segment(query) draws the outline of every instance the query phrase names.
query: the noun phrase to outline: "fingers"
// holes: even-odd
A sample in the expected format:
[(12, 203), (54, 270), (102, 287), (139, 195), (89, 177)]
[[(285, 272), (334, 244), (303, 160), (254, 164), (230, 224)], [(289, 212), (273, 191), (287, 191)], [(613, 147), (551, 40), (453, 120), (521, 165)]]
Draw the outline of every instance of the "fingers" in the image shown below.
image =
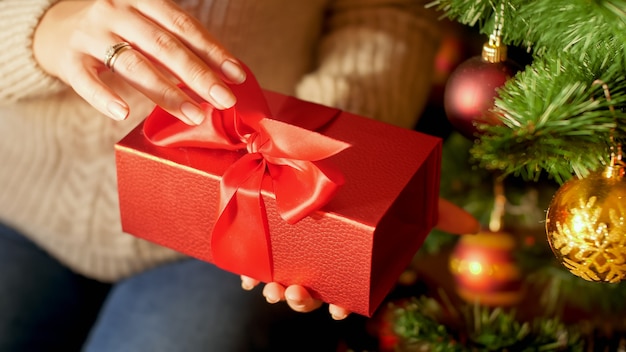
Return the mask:
[(244, 275), (241, 275), (241, 281), (242, 281), (241, 285), (244, 290), (248, 290), (248, 291), (253, 289), (261, 282), (259, 281)]
[(245, 79), (245, 73), (237, 63), (236, 58), (225, 50), (209, 33), (202, 29), (202, 25), (194, 18), (188, 15), (174, 3), (168, 2), (162, 3), (165, 9), (161, 11), (155, 11), (152, 0), (150, 0), (147, 7), (145, 2), (138, 3), (137, 7), (143, 13), (157, 23), (161, 23), (164, 28), (176, 36), (186, 47), (191, 49), (198, 57), (204, 60), (217, 72), (221, 73), (225, 79), (233, 83), (242, 83)]
[(321, 301), (313, 299), (312, 297), (305, 288), (299, 285), (291, 285), (286, 288), (276, 282), (272, 282), (265, 285), (263, 293), (268, 303), (276, 303), (282, 301), (284, 301), (295, 311), (304, 313), (312, 311), (320, 307), (322, 303)]
[(287, 303), (290, 307), (292, 309), (295, 311), (304, 313), (312, 311), (319, 308), (322, 304), (322, 302), (313, 298), (305, 288), (299, 285), (292, 285), (288, 286), (284, 292), (284, 296)]
[[(162, 67), (185, 84), (200, 96), (218, 109), (225, 109), (234, 106), (236, 98), (221, 78), (227, 78), (235, 83), (241, 83), (245, 78), (245, 73), (234, 57), (228, 53), (219, 43), (209, 36), (197, 21), (180, 10), (174, 11), (168, 12), (163, 22), (154, 22), (142, 16), (138, 16), (132, 12), (125, 12), (121, 14), (119, 20), (112, 25), (112, 32), (123, 34), (123, 39), (132, 43), (135, 49), (140, 52), (150, 61)], [(191, 41), (187, 37), (205, 38), (200, 43), (195, 43), (193, 48), (185, 45)], [(183, 25), (175, 26), (169, 22), (175, 21), (170, 16), (177, 16), (179, 22), (185, 22), (184, 31), (178, 28)], [(173, 27), (181, 33), (170, 32), (168, 27)], [(156, 7), (150, 5), (149, 10)]]
[[(173, 115), (178, 117), (184, 122), (191, 125), (195, 124), (199, 124), (204, 120), (205, 115), (199, 104), (182, 91), (178, 86), (163, 73), (154, 66), (142, 53), (137, 50), (127, 50), (119, 54), (115, 64), (115, 71), (116, 75), (123, 77), (128, 83), (162, 108)], [(224, 108), (221, 104), (215, 107)]]
[(119, 52), (113, 60), (115, 75), (124, 80), (155, 103), (187, 124), (200, 124), (205, 115), (199, 104), (177, 86), (181, 82), (217, 109), (224, 109), (234, 106), (236, 99), (224, 81), (239, 83), (245, 81), (245, 72), (234, 56), (209, 34), (196, 19), (186, 13), (171, 0), (97, 0), (88, 2), (61, 2), (54, 6), (40, 26), (36, 49), (38, 60), (46, 70), (71, 85), (78, 94), (100, 111), (117, 120), (127, 118), (129, 107), (117, 94), (97, 76), (105, 70), (104, 62), (106, 49), (121, 42), (130, 42), (132, 49)]
[[(272, 304), (282, 301), (286, 301), (290, 308), (297, 312), (306, 313), (318, 309), (324, 303), (321, 301), (313, 298), (309, 292), (302, 285), (291, 285), (286, 288), (276, 282), (272, 282), (265, 285), (263, 289), (263, 294), (267, 302)], [(341, 320), (346, 318), (351, 313), (348, 310), (333, 304), (329, 304), (329, 312), (334, 320)], [(258, 283), (258, 281), (242, 276), (242, 286), (249, 287), (248, 284), (254, 282)], [(244, 284), (244, 280), (247, 282)]]
[(285, 300), (285, 288), (281, 285), (275, 282), (272, 282), (265, 285), (263, 289), (263, 295), (266, 299), (268, 303), (276, 303)]
[(446, 200), (439, 197), (438, 211), (439, 211), (438, 223), (436, 228), (443, 231), (455, 234), (473, 234), (479, 232), (480, 228), (480, 223), (470, 214), (461, 208)]
[(123, 100), (103, 83), (98, 74), (98, 68), (100, 63), (93, 59), (87, 59), (82, 68), (78, 69), (80, 62), (70, 66), (74, 68), (67, 73), (67, 81), (82, 98), (89, 103), (99, 111), (113, 119), (120, 121), (125, 119), (129, 113), (129, 108), (125, 101)]
[(340, 307), (336, 305), (330, 304), (329, 307), (329, 312), (332, 318), (336, 320), (341, 320), (346, 318), (350, 313), (347, 309)]

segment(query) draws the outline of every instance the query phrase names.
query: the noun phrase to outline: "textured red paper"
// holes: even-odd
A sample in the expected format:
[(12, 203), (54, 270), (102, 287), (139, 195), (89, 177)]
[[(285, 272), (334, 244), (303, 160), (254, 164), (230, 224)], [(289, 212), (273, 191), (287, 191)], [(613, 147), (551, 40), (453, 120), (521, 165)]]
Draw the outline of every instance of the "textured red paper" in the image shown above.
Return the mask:
[[(292, 112), (299, 109), (321, 109), (325, 107), (270, 92), (265, 92), (274, 118), (306, 128), (314, 129), (330, 137), (350, 143), (352, 147), (328, 159), (344, 174), (346, 184), (324, 208), (291, 226), (280, 218), (268, 182), (264, 182), (263, 193), (269, 224), (274, 276), (274, 280), (283, 284), (302, 284), (323, 301), (339, 305), (359, 314), (371, 316), (395, 283), (436, 222), (440, 171), (441, 139), (344, 112), (325, 126), (311, 126), (308, 121), (299, 121)], [(211, 263), (210, 234), (217, 214), (219, 181), (222, 174), (242, 154), (238, 152), (189, 148), (169, 148), (155, 146), (146, 139), (140, 125), (116, 145), (119, 196), (123, 231)]]

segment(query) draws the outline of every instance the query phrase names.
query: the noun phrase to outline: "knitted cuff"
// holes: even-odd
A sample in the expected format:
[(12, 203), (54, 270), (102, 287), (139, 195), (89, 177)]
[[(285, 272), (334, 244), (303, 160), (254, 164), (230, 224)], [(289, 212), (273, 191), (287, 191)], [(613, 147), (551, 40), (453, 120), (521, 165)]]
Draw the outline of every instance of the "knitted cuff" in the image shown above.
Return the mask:
[(57, 92), (64, 87), (63, 83), (43, 71), (34, 58), (32, 47), (33, 43), (33, 37), (35, 29), (46, 10), (59, 0), (1, 0), (0, 5), (0, 102), (15, 101), (29, 97)]
[(438, 28), (423, 15), (417, 16), (390, 8), (360, 9), (353, 11), (346, 11), (334, 18), (333, 27), (323, 40), (319, 50), (319, 66), (301, 81), (296, 88), (296, 95), (301, 98), (380, 120), (388, 123), (407, 128), (413, 128), (423, 108), (430, 89), (431, 80), (432, 62), (438, 46)]

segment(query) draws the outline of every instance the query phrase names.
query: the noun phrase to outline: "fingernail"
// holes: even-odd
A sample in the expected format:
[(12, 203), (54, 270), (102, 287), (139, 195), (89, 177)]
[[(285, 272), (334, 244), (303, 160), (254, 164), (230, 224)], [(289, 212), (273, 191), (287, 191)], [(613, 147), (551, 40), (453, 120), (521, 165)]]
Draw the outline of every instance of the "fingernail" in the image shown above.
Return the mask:
[(267, 302), (271, 304), (277, 303), (280, 299), (275, 297), (265, 296)]
[(332, 305), (329, 309), (331, 316), (334, 320), (341, 320), (346, 318), (347, 316), (346, 312), (343, 311), (339, 312), (336, 311)]
[(120, 103), (115, 101), (112, 101), (107, 104), (107, 108), (109, 112), (111, 115), (111, 117), (118, 121), (123, 121), (121, 120), (127, 119), (126, 118), (128, 114), (128, 108)]
[(290, 301), (293, 305), (300, 306), (304, 306), (305, 301), (296, 296), (295, 295), (286, 293), (285, 298), (286, 300)]
[(335, 313), (331, 314), (331, 317), (335, 320), (342, 320), (346, 318), (348, 316), (345, 314), (333, 314)]
[(218, 84), (214, 84), (210, 89), (209, 94), (215, 101), (225, 109), (232, 107), (236, 103), (236, 98), (230, 90), (223, 86)]
[(195, 105), (189, 102), (184, 102), (181, 106), (181, 112), (190, 120), (195, 124), (197, 125), (201, 124), (204, 119), (204, 112), (199, 108)]
[(222, 63), (221, 68), (222, 72), (227, 79), (232, 82), (236, 84), (242, 83), (246, 79), (246, 75), (245, 71), (241, 67), (241, 66), (231, 60), (227, 60)]

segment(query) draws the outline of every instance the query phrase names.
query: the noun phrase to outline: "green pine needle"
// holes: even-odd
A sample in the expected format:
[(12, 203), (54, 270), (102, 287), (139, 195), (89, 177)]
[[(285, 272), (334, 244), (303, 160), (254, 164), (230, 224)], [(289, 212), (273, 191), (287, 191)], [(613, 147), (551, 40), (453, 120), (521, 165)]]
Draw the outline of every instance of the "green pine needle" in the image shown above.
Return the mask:
[(493, 308), (481, 306), (477, 304), (468, 304), (461, 307), (462, 321), (457, 322), (457, 331), (452, 332), (439, 321), (443, 318), (443, 311), (435, 299), (424, 297), (412, 299), (409, 303), (395, 309), (394, 331), (407, 342), (428, 347), (429, 351), (469, 352), (474, 351), (582, 351), (584, 342), (576, 328), (566, 326), (558, 318), (537, 318), (529, 322), (518, 320), (514, 311), (506, 311), (501, 308)]
[[(430, 4), (449, 18), (471, 26), (478, 25), (482, 33), (489, 34), (493, 32), (496, 16), (503, 18), (502, 35), (503, 43), (527, 47), (533, 56), (533, 62), (501, 88), (493, 110), (501, 116), (505, 126), (484, 126), (486, 132), (470, 152), (479, 166), (489, 170), (499, 170), (505, 175), (512, 174), (535, 182), (544, 172), (561, 184), (575, 174), (582, 177), (606, 164), (610, 156), (608, 149), (611, 136), (623, 139), (626, 114), (622, 110), (626, 105), (626, 10), (626, 0), (437, 0)], [(593, 83), (600, 80), (608, 85), (611, 97), (610, 103), (605, 97), (601, 85)]]

